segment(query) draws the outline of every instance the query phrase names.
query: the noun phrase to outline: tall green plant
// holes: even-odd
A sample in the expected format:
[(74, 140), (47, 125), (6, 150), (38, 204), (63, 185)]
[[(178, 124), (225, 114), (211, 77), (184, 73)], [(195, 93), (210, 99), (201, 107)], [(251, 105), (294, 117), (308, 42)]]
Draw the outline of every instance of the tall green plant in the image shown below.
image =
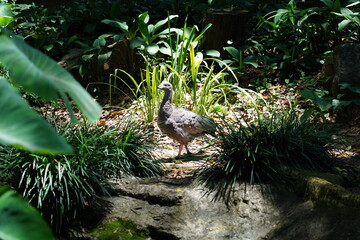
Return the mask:
[[(142, 79), (139, 84), (135, 78), (125, 71), (120, 69), (117, 69), (114, 74), (110, 74), (110, 83), (116, 84), (117, 80), (126, 85), (132, 93), (133, 97), (135, 97), (137, 106), (139, 110), (144, 118), (146, 122), (153, 122), (155, 116), (160, 102), (160, 96), (159, 91), (157, 88), (160, 84), (163, 78), (164, 66), (156, 66), (152, 69), (150, 69), (150, 66), (146, 65), (146, 69), (140, 74)], [(122, 74), (128, 77), (126, 79), (122, 78)], [(132, 83), (128, 83), (128, 79), (130, 79)]]
[[(345, 18), (343, 20), (338, 23), (338, 31), (343, 31), (352, 26), (355, 26), (355, 29), (359, 27), (360, 25), (360, 19), (358, 15), (359, 15), (360, 9), (358, 8), (356, 8), (352, 10), (349, 8), (353, 8), (353, 7), (358, 5), (360, 3), (357, 1), (348, 5), (344, 8), (340, 8), (338, 12), (334, 12), (334, 14), (340, 17)], [(359, 33), (360, 32), (356, 33), (359, 34)]]
[(197, 35), (198, 26), (188, 27), (186, 23), (185, 23), (182, 31), (177, 32), (176, 39), (169, 38), (168, 42), (170, 61), (167, 65), (172, 72), (169, 76), (168, 79), (172, 84), (174, 88), (174, 104), (177, 105), (185, 100), (185, 93), (189, 91), (187, 84), (189, 73), (193, 82), (197, 80), (197, 76), (202, 58), (202, 52), (196, 52), (195, 48), (200, 45), (200, 41), (203, 37), (205, 33), (211, 26), (211, 24), (209, 24)]

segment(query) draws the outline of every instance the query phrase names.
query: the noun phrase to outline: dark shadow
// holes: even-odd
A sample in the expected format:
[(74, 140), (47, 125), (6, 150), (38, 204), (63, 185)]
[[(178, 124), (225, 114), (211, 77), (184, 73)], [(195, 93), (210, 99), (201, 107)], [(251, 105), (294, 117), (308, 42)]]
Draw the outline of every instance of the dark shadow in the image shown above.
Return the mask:
[(157, 160), (162, 163), (166, 163), (178, 161), (188, 162), (191, 161), (198, 161), (205, 160), (210, 156), (203, 151), (200, 151), (196, 153), (186, 154), (182, 154), (181, 156), (177, 156), (165, 158), (161, 158)]
[(89, 203), (86, 207), (77, 213), (76, 222), (71, 223), (70, 232), (67, 236), (63, 236), (67, 240), (71, 239), (75, 240), (86, 239), (93, 239), (86, 235), (87, 232), (91, 232), (91, 230), (97, 227), (102, 221), (108, 213), (110, 213), (112, 207), (111, 203), (103, 198), (95, 196), (93, 202)]

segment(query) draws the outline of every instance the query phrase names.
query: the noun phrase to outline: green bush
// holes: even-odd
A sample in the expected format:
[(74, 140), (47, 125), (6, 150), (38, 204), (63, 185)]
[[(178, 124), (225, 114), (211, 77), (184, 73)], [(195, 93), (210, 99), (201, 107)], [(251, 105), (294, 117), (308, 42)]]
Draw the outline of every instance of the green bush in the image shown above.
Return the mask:
[(200, 169), (198, 175), (199, 179), (212, 191), (216, 192), (215, 199), (222, 198), (229, 202), (233, 186), (237, 183), (247, 183), (251, 184), (260, 183), (287, 183), (290, 179), (289, 172), (292, 169), (306, 169), (330, 171), (332, 168), (332, 163), (328, 145), (331, 141), (330, 134), (296, 115), (292, 112), (288, 113), (273, 113), (271, 117), (260, 115), (257, 122), (251, 123), (240, 117), (233, 122), (226, 121), (225, 118), (221, 123), (219, 129), (217, 148), (217, 153), (210, 157), (206, 168)]
[[(289, 0), (266, 4), (267, 8), (261, 9), (261, 5), (258, 5), (258, 12), (249, 21), (251, 31), (249, 32), (246, 46), (241, 47), (246, 50), (244, 54), (244, 59), (248, 59), (256, 60), (263, 69), (259, 70), (260, 76), (264, 78), (270, 75), (281, 80), (295, 80), (313, 73), (319, 71), (325, 57), (325, 53), (332, 50), (335, 46), (345, 42), (359, 42), (358, 27), (360, 23), (358, 16), (360, 10), (359, 5), (356, 1), (348, 0), (343, 0), (299, 1)], [(257, 26), (255, 23), (256, 19), (258, 22)]]
[(139, 124), (129, 120), (117, 128), (113, 127), (109, 128), (93, 126), (83, 124), (76, 127), (68, 127), (62, 130), (65, 137), (74, 149), (73, 154), (63, 155), (40, 155), (13, 149), (9, 147), (3, 147), (0, 154), (3, 160), (0, 164), (0, 173), (3, 180), (18, 188), (29, 201), (41, 211), (45, 219), (52, 225), (55, 232), (65, 231), (76, 221), (77, 213), (95, 202), (97, 196), (108, 195), (109, 179), (118, 179), (126, 175), (145, 176), (151, 176), (161, 174), (161, 169), (157, 162), (153, 159), (151, 150), (152, 132), (147, 130)]

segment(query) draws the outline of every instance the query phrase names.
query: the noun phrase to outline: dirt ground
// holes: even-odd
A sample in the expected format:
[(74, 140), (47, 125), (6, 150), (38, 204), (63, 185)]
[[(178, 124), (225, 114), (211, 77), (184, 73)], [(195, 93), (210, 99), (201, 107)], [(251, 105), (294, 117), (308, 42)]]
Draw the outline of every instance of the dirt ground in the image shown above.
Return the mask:
[[(337, 171), (342, 174), (345, 180), (345, 187), (349, 190), (360, 195), (360, 115), (357, 117), (352, 117), (352, 120), (343, 119), (339, 122), (335, 122), (329, 125), (329, 129), (332, 134), (332, 138), (334, 139), (335, 149), (333, 153), (335, 157), (335, 163)], [(163, 163), (164, 167), (167, 171), (165, 178), (184, 178), (192, 175), (193, 170), (201, 166), (205, 163), (205, 159), (217, 150), (212, 147), (207, 145), (207, 141), (203, 138), (196, 139), (188, 145), (192, 154), (187, 155), (184, 149), (181, 157), (177, 157), (179, 144), (161, 133), (154, 122), (154, 128), (156, 132), (155, 139), (157, 145), (154, 151), (156, 158), (161, 159)], [(117, 111), (115, 115), (111, 116), (111, 112), (106, 119), (107, 124), (117, 124), (121, 117)]]
[[(345, 180), (345, 187), (355, 193), (360, 194), (360, 110), (358, 112), (346, 115), (339, 120), (329, 124), (329, 129), (332, 134), (336, 146), (333, 153), (335, 157), (335, 164), (338, 172), (341, 173)], [(164, 162), (164, 166), (168, 173), (164, 178), (182, 178), (190, 176), (193, 170), (205, 163), (206, 157), (214, 153), (215, 149), (207, 146), (205, 139), (202, 138), (196, 139), (189, 145), (189, 149), (194, 154), (180, 156), (182, 157), (176, 159), (179, 144), (169, 138), (161, 133), (156, 124), (156, 118), (153, 125), (156, 132), (154, 138), (156, 145), (154, 152), (156, 157)], [(105, 107), (102, 116), (98, 122), (98, 125), (114, 126), (118, 126), (123, 119), (137, 114), (134, 105), (126, 108), (114, 107)], [(55, 107), (44, 106), (37, 109), (41, 111), (44, 116), (51, 116), (53, 120), (55, 118), (62, 123), (66, 123), (69, 119), (68, 112), (62, 103)], [(284, 97), (274, 104), (284, 104)], [(278, 87), (275, 91), (279, 91)], [(183, 153), (186, 153), (184, 148)]]
[(332, 131), (334, 132), (333, 137), (336, 141), (337, 145), (335, 155), (335, 164), (338, 171), (340, 171), (345, 178), (345, 187), (351, 191), (360, 194), (360, 115), (348, 121), (344, 120), (339, 123), (334, 124)]

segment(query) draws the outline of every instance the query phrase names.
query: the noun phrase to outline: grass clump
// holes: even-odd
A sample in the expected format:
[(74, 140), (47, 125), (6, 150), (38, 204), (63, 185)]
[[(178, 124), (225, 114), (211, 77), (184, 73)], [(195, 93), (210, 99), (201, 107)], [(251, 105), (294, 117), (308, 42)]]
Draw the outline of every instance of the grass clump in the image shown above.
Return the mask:
[(329, 149), (329, 144), (331, 141), (331, 135), (316, 125), (290, 111), (291, 112), (273, 113), (270, 117), (262, 115), (258, 115), (257, 121), (250, 123), (240, 117), (231, 122), (224, 120), (220, 123), (217, 146), (217, 152), (209, 158), (208, 166), (199, 170), (198, 177), (209, 188), (210, 192), (216, 192), (215, 199), (222, 198), (228, 202), (230, 200), (233, 188), (236, 183), (247, 183), (251, 184), (260, 183), (286, 183), (291, 179), (289, 173), (293, 169), (301, 169), (330, 171), (332, 167), (331, 155)]
[(1, 147), (0, 155), (3, 159), (0, 163), (0, 176), (7, 176), (1, 182), (10, 184), (19, 190), (28, 201), (39, 209), (46, 220), (52, 225), (54, 232), (59, 233), (64, 233), (76, 224), (76, 218), (79, 212), (96, 203), (97, 196), (109, 195), (110, 179), (118, 179), (126, 175), (143, 176), (154, 176), (162, 173), (161, 167), (154, 159), (152, 155), (152, 131), (147, 130), (138, 123), (127, 119), (118, 127), (102, 127), (83, 124), (73, 127), (67, 127), (61, 130), (69, 143), (73, 146), (74, 150), (72, 154), (64, 155), (41, 155), (18, 150), (10, 147)]

